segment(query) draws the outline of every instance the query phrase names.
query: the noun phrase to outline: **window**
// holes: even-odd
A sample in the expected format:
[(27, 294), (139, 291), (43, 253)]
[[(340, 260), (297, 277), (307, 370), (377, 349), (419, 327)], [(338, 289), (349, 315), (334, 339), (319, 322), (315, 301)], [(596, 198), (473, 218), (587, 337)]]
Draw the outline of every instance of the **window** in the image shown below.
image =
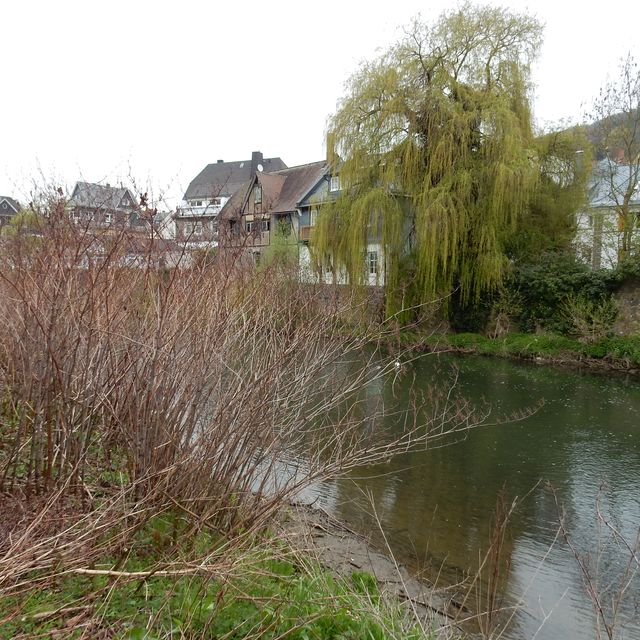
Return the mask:
[(310, 210), (309, 225), (310, 226), (315, 226), (317, 221), (317, 217), (318, 211), (315, 207)]
[(203, 202), (202, 200), (196, 200), (198, 201), (194, 201), (194, 205), (198, 207), (202, 206)]
[(270, 231), (270, 220), (268, 219), (266, 220), (262, 220), (261, 223), (261, 230), (262, 232), (266, 232)]
[(261, 204), (262, 202), (262, 188), (260, 185), (256, 185), (255, 189), (254, 190), (254, 204)]
[(106, 213), (105, 216), (105, 223), (107, 224), (111, 224), (113, 221), (113, 214), (111, 213)]
[(366, 255), (366, 260), (367, 272), (369, 276), (377, 276), (378, 270), (378, 251), (368, 251)]
[(201, 236), (203, 232), (203, 229), (202, 222), (195, 222), (194, 224), (193, 233), (194, 235)]
[(254, 229), (254, 221), (246, 221), (245, 224), (245, 229), (247, 233), (252, 233)]
[(221, 204), (221, 198), (212, 198), (211, 200), (211, 204), (217, 206)]
[(339, 191), (341, 188), (340, 177), (338, 176), (331, 176), (330, 180), (329, 189), (330, 192)]
[(188, 222), (184, 224), (184, 235), (188, 237), (192, 234), (193, 230), (193, 226), (192, 223)]

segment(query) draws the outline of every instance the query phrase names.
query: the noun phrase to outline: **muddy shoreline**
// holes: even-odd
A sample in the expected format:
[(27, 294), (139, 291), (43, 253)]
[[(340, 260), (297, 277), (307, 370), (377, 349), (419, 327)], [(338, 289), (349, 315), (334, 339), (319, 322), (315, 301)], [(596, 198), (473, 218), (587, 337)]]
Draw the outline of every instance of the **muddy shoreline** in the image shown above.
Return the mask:
[(447, 628), (467, 637), (473, 636), (461, 626), (459, 621), (472, 615), (465, 605), (455, 600), (446, 589), (437, 587), (427, 581), (419, 580), (389, 554), (377, 549), (366, 536), (356, 532), (321, 508), (303, 503), (289, 503), (279, 519), (280, 532), (295, 549), (311, 555), (322, 566), (336, 576), (347, 577), (358, 571), (366, 572), (374, 576), (383, 596), (401, 603), (408, 613), (435, 630)]

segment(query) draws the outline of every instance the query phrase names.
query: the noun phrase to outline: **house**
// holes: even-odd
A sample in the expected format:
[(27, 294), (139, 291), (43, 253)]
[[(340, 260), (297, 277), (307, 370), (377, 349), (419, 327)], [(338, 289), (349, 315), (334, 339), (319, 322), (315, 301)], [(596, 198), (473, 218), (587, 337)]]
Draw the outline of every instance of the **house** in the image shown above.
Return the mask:
[[(625, 242), (633, 247), (640, 248), (640, 185), (639, 164), (631, 164), (605, 159), (596, 163), (590, 180), (588, 204), (584, 210), (578, 213), (575, 246), (577, 256), (593, 268), (615, 268), (623, 255)], [(623, 215), (625, 210), (631, 213), (631, 217)]]
[(287, 165), (279, 158), (264, 158), (262, 152), (254, 151), (250, 160), (227, 162), (219, 160), (215, 163), (207, 165), (190, 183), (185, 193), (182, 205), (174, 216), (177, 239), (198, 245), (213, 246), (217, 245), (217, 222), (218, 216), (224, 206), (234, 194), (258, 172), (265, 173), (286, 169)]
[(20, 212), (21, 207), (17, 200), (8, 196), (0, 196), (0, 227), (8, 224), (13, 216)]
[[(326, 162), (320, 161), (268, 173), (257, 171), (252, 178), (227, 201), (220, 214), (220, 246), (233, 256), (239, 251), (251, 257), (254, 263), (259, 263), (264, 253), (281, 236), (296, 247), (300, 277), (303, 281), (342, 284), (349, 282), (346, 273), (337, 273), (332, 264), (322, 265), (315, 264), (309, 247), (315, 227), (324, 205), (336, 199), (341, 192), (340, 177), (331, 172)], [(373, 285), (384, 284), (381, 245), (372, 238), (363, 257), (366, 283)]]
[(73, 222), (90, 227), (134, 227), (140, 224), (139, 207), (132, 192), (123, 186), (113, 187), (108, 183), (104, 185), (84, 182), (77, 182), (67, 205), (67, 209)]

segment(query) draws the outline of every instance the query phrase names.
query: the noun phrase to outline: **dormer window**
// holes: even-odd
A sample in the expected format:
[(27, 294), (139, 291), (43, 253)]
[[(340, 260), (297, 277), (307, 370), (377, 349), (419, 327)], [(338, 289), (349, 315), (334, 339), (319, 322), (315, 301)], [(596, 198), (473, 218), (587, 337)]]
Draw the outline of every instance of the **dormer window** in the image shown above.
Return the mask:
[(254, 191), (254, 204), (261, 204), (262, 202), (262, 188), (260, 185), (256, 185)]
[(329, 189), (330, 192), (340, 191), (341, 189), (340, 177), (338, 176), (331, 176), (330, 180)]

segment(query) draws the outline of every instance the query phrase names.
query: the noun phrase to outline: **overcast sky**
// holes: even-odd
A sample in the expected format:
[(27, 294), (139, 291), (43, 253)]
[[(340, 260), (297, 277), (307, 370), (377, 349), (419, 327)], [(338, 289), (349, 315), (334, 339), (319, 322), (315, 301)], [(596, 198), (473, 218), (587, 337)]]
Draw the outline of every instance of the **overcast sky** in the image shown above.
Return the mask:
[[(132, 175), (139, 184), (152, 184), (156, 193), (165, 191), (172, 206), (191, 180), (209, 161), (248, 159), (254, 149), (281, 158), (290, 166), (323, 158), (326, 118), (334, 111), (346, 81), (361, 60), (372, 57), (399, 38), (402, 26), (419, 13), (429, 22), (456, 4), (439, 0), (325, 0), (321, 3), (275, 0), (263, 2), (224, 0), (201, 2), (58, 0), (0, 0), (0, 63), (2, 86), (0, 129), (0, 194), (26, 199), (31, 182), (46, 179), (69, 188), (77, 180), (118, 182)], [(535, 14), (546, 25), (542, 54), (532, 73), (536, 88), (535, 115), (539, 125), (564, 119), (578, 121), (605, 78), (629, 50), (640, 60), (640, 1), (623, 0), (613, 3), (556, 0), (506, 1), (492, 3)]]

